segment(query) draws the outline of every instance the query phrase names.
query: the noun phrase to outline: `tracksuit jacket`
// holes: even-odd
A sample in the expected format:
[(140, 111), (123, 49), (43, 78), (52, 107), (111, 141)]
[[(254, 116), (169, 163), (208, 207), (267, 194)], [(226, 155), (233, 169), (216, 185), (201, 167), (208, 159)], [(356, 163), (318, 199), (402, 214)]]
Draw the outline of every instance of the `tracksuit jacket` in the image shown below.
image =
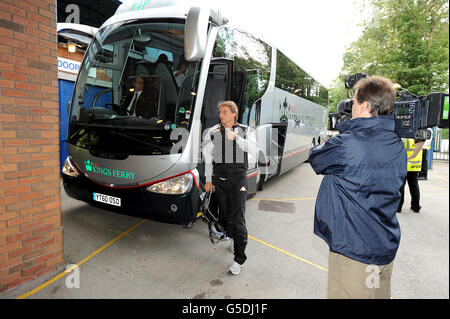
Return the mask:
[(223, 126), (218, 123), (206, 131), (202, 145), (202, 154), (204, 158), (205, 166), (205, 172), (206, 182), (211, 182), (213, 173), (217, 176), (225, 178), (234, 175), (245, 174), (249, 163), (254, 164), (256, 160), (257, 148), (256, 138), (253, 130), (247, 126), (240, 124), (236, 124), (231, 128), (238, 136), (235, 141), (231, 141), (226, 138)]

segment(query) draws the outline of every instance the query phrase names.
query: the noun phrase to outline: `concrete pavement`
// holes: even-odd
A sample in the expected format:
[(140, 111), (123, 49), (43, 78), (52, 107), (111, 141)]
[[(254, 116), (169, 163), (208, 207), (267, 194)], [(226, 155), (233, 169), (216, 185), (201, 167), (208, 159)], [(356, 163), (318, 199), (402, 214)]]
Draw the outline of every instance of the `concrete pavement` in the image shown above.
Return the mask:
[[(232, 277), (226, 273), (234, 257), (228, 249), (229, 242), (221, 242), (215, 246), (209, 242), (207, 225), (199, 219), (191, 229), (120, 215), (87, 205), (67, 197), (62, 189), (62, 212), (64, 232), (65, 260), (71, 264), (82, 263), (79, 268), (79, 288), (67, 288), (77, 284), (73, 272), (53, 281), (45, 287), (41, 286), (63, 271), (47, 275), (0, 294), (0, 299), (16, 298), (32, 292), (27, 298), (61, 299), (96, 298), (162, 298), (199, 299), (203, 298), (234, 299), (244, 298), (259, 299), (271, 298), (306, 299), (326, 298), (328, 257), (328, 247), (322, 240), (313, 234), (313, 222), (315, 198), (323, 176), (316, 176), (309, 164), (304, 163), (291, 171), (266, 183), (263, 191), (247, 202), (247, 223), (249, 238), (247, 251), (248, 259), (240, 275)], [(392, 280), (392, 297), (396, 299), (411, 298), (449, 298), (449, 166), (448, 162), (434, 162), (427, 181), (420, 181), (422, 211), (418, 214), (409, 210), (410, 199), (407, 187), (403, 212), (398, 216), (402, 232), (400, 247), (395, 261)]]

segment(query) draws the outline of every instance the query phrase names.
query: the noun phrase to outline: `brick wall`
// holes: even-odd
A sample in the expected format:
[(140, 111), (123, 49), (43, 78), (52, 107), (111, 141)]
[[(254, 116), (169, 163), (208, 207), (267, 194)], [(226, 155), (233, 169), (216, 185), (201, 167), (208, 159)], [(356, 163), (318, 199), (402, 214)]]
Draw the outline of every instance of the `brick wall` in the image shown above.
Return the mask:
[(56, 0), (0, 0), (0, 292), (58, 269), (65, 264), (63, 257), (63, 235), (61, 221), (59, 165), (59, 121), (57, 67), (56, 8)]

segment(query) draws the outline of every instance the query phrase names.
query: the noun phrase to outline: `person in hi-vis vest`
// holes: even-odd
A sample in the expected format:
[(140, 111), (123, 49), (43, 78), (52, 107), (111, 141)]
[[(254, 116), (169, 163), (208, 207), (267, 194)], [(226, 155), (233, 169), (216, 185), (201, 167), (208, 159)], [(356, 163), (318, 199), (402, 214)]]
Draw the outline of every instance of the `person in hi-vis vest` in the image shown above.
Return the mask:
[(424, 140), (403, 139), (404, 143), (407, 153), (408, 158), (407, 169), (407, 175), (405, 180), (400, 190), (401, 194), (401, 200), (397, 212), (399, 213), (401, 212), (404, 200), (404, 189), (407, 181), (410, 192), (411, 198), (411, 208), (415, 213), (419, 213), (421, 208), (420, 203), (420, 192), (418, 182), (418, 175), (421, 170), (422, 164), (423, 148)]
[(431, 144), (433, 140), (433, 136), (434, 134), (433, 129), (429, 128), (427, 129), (430, 133), (430, 138), (427, 138), (423, 146), (422, 166), (421, 170), (418, 175), (418, 179), (421, 180), (427, 180), (427, 176), (428, 170), (429, 165), (427, 157), (428, 152), (431, 148)]

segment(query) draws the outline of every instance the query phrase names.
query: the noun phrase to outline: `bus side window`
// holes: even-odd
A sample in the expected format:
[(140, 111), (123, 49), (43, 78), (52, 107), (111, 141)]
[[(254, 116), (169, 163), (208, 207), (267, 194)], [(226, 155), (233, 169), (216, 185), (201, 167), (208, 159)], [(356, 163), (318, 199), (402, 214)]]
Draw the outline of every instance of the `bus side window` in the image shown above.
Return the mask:
[(261, 101), (261, 99), (260, 98), (259, 100), (255, 101), (250, 107), (248, 115), (248, 123), (244, 125), (248, 125), (250, 127), (255, 127), (260, 124)]
[(259, 76), (257, 70), (251, 70), (251, 73), (248, 73), (244, 99), (248, 105), (251, 110), (250, 113), (249, 121), (248, 125), (252, 127), (256, 125), (256, 118), (257, 120), (256, 111), (256, 107), (255, 103), (260, 97), (260, 93), (258, 89), (260, 86), (260, 81)]
[(315, 103), (328, 107), (328, 91), (318, 82), (281, 52), (282, 51), (277, 50), (277, 72), (275, 86), (283, 90), (299, 96)]
[(245, 90), (246, 72), (241, 71), (233, 70), (232, 85), (231, 100), (235, 102), (241, 109), (242, 107), (242, 102), (243, 104), (242, 97), (244, 88)]
[[(235, 29), (233, 33), (234, 63), (233, 96), (236, 96), (236, 101), (240, 107), (241, 113), (240, 119), (242, 124), (253, 127), (259, 124), (259, 114), (261, 107), (261, 99), (266, 91), (270, 77), (271, 55), (271, 47), (265, 43), (245, 32)], [(242, 80), (236, 75), (243, 74)]]

